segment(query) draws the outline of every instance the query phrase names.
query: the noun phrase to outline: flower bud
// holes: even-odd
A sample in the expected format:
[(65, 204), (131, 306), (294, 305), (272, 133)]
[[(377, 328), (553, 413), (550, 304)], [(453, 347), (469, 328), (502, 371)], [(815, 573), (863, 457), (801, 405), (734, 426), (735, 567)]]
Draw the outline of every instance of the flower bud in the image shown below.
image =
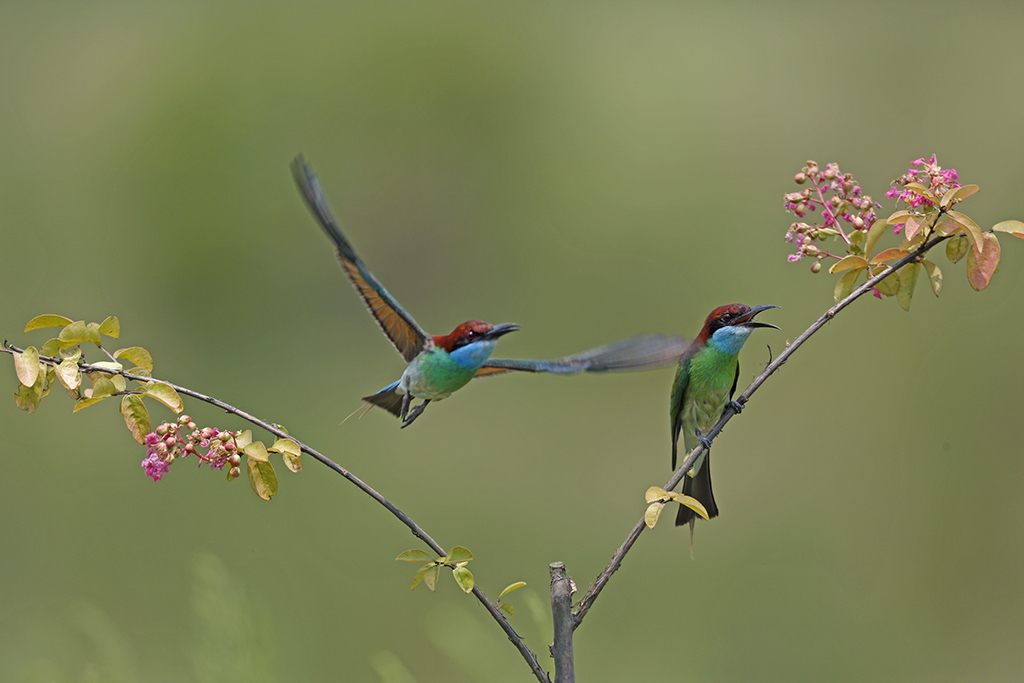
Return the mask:
[(240, 456), (236, 453), (232, 453), (227, 459), (227, 463), (232, 467), (238, 467), (241, 461)]
[(803, 172), (795, 174), (794, 179), (797, 184), (802, 184), (806, 182), (807, 178), (807, 174)]
[(815, 261), (811, 266), (811, 272), (815, 274), (819, 273), (821, 269), (821, 262), (819, 261)]
[(240, 476), (240, 469), (237, 467), (231, 467), (228, 472), (227, 477), (229, 481), (236, 479)]

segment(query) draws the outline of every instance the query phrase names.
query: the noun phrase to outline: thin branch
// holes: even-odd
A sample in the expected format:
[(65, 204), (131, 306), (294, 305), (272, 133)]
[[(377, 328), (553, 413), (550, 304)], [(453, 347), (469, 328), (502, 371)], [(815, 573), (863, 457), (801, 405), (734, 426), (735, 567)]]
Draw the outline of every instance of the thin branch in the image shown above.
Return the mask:
[[(909, 255), (897, 261), (853, 291), (845, 298), (833, 306), (792, 342), (786, 348), (775, 360), (768, 364), (762, 373), (756, 377), (736, 400), (743, 406), (758, 388), (806, 341), (838, 313), (869, 291), (886, 277), (912, 262), (919, 261), (924, 254), (952, 235), (934, 237)], [(647, 526), (642, 516), (624, 542), (614, 553), (611, 560), (573, 610), (574, 628), (578, 627), (598, 596), (610, 579), (612, 574), (619, 568), (626, 555)], [(663, 489), (670, 490), (674, 489), (704, 451), (704, 445), (699, 445), (690, 452)], [(718, 435), (725, 425), (736, 413), (731, 406), (727, 406), (718, 422), (706, 435), (709, 440)]]
[[(411, 530), (414, 535), (426, 544), (442, 558), (448, 553), (423, 529), (385, 497), (346, 469), (276, 426), (214, 397), (162, 380), (96, 366), (81, 360), (78, 364), (80, 373), (99, 372), (122, 375), (127, 380), (142, 382), (160, 382), (168, 385), (179, 393), (213, 405), (277, 436), (295, 441), (302, 451), (342, 476), (385, 508)], [(478, 586), (474, 586), (472, 593), (491, 615), (526, 661), (537, 680), (543, 683), (551, 682), (535, 656), (522, 639), (513, 629), (505, 617), (490, 601)], [(59, 365), (63, 359), (40, 355), (40, 362), (53, 366)], [(5, 342), (0, 351), (13, 354), (25, 351)], [(139, 393), (132, 390), (118, 393)]]

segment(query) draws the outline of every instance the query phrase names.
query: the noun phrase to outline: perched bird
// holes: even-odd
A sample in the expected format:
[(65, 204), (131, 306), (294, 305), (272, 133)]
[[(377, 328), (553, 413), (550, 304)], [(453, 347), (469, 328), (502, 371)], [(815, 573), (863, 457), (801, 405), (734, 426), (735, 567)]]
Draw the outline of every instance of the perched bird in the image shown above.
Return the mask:
[[(684, 447), (687, 453), (701, 443), (708, 449), (696, 461), (684, 479), (683, 493), (701, 501), (711, 519), (719, 514), (712, 492), (709, 453), (710, 443), (704, 435), (715, 425), (730, 401), (737, 412), (743, 407), (732, 400), (739, 376), (738, 354), (755, 327), (778, 328), (774, 325), (752, 320), (759, 312), (779, 306), (767, 305), (751, 307), (741, 304), (731, 304), (715, 308), (707, 318), (701, 331), (680, 358), (671, 393), (670, 408), (672, 447), (672, 469), (676, 469), (679, 434), (683, 433)], [(676, 519), (677, 527), (689, 523), (691, 530), (691, 541), (696, 512), (681, 504)]]
[[(362, 398), (369, 403), (384, 408), (401, 419), (403, 428), (412, 423), (430, 402), (446, 398), (476, 377), (519, 371), (564, 374), (648, 369), (675, 363), (687, 348), (687, 341), (677, 337), (658, 335), (641, 335), (555, 360), (527, 360), (491, 359), (490, 355), (500, 337), (521, 327), (515, 323), (492, 324), (477, 320), (463, 322), (447, 335), (429, 336), (375, 278), (355, 252), (335, 220), (327, 204), (318, 179), (300, 155), (291, 163), (295, 181), (312, 214), (335, 245), (342, 268), (382, 330), (408, 364), (401, 377), (376, 393)], [(415, 398), (423, 401), (410, 410), (411, 401)]]

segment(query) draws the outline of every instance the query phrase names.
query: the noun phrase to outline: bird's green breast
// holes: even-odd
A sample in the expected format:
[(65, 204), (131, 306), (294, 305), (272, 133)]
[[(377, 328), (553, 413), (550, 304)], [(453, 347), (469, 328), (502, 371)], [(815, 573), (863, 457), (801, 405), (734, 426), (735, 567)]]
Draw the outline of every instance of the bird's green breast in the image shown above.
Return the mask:
[(460, 364), (445, 351), (436, 348), (422, 353), (409, 365), (403, 377), (403, 386), (415, 397), (433, 400), (444, 399), (470, 382), (474, 376), (477, 368), (467, 368)]
[(699, 429), (705, 435), (717, 422), (730, 398), (730, 394), (735, 380), (738, 363), (738, 355), (725, 353), (710, 345), (690, 359), (687, 385), (682, 400), (681, 410), (682, 414), (684, 443), (687, 450), (691, 449), (697, 445), (695, 430)]

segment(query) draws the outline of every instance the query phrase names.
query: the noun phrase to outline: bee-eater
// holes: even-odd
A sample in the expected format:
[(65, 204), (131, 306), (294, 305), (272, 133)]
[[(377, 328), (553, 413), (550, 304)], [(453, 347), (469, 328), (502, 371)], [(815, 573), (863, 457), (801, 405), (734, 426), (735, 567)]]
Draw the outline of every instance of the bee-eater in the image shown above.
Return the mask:
[[(702, 442), (706, 449), (684, 478), (683, 493), (701, 501), (711, 519), (719, 514), (712, 492), (709, 456), (710, 443), (704, 435), (715, 425), (730, 401), (737, 412), (743, 407), (732, 401), (739, 377), (738, 354), (753, 330), (758, 327), (779, 328), (774, 325), (752, 320), (759, 312), (779, 306), (767, 305), (751, 307), (741, 304), (731, 304), (715, 308), (707, 318), (701, 331), (680, 358), (671, 393), (670, 408), (672, 447), (672, 469), (676, 469), (678, 441), (681, 431), (687, 453)], [(696, 514), (688, 507), (680, 505), (675, 525), (691, 524), (691, 538)]]
[[(654, 368), (676, 362), (687, 348), (687, 342), (681, 338), (658, 335), (641, 335), (552, 361), (489, 359), (499, 337), (521, 328), (517, 323), (492, 324), (477, 320), (463, 322), (447, 335), (429, 336), (385, 289), (356, 254), (331, 213), (317, 178), (300, 155), (293, 161), (292, 170), (295, 181), (313, 216), (334, 243), (342, 268), (382, 330), (408, 364), (401, 378), (362, 400), (387, 410), (401, 419), (403, 428), (412, 423), (430, 402), (446, 398), (476, 377), (519, 371), (570, 374)], [(409, 411), (412, 398), (422, 399), (422, 403)]]

